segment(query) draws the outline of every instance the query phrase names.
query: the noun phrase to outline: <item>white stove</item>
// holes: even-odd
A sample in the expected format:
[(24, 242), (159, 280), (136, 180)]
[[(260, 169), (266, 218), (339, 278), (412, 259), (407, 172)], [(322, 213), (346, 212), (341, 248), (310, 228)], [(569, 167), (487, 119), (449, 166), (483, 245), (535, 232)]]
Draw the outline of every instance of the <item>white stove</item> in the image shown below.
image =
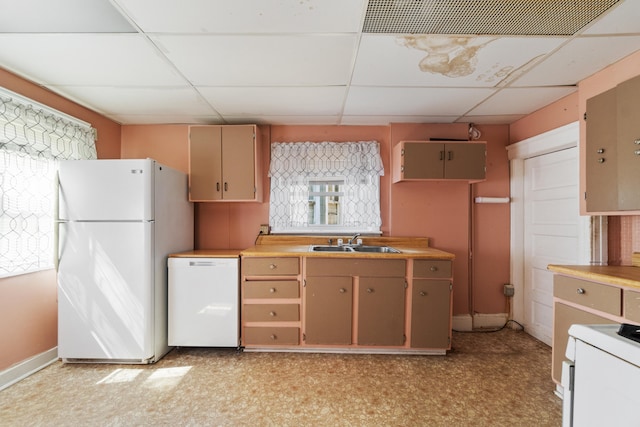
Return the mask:
[(563, 426), (640, 426), (640, 416), (637, 411), (640, 406), (640, 343), (618, 335), (619, 325), (572, 325), (569, 330), (569, 338), (566, 354), (568, 361), (563, 364), (562, 383), (564, 389), (563, 418)]

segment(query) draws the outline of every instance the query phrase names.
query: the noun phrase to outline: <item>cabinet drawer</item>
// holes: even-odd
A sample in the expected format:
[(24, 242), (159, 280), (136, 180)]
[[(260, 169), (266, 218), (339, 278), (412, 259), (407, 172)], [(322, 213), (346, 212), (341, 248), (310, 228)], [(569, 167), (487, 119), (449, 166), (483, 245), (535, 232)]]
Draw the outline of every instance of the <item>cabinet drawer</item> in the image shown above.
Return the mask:
[(245, 304), (243, 307), (243, 316), (245, 322), (284, 321), (299, 321), (299, 304)]
[(243, 298), (299, 298), (299, 282), (296, 280), (289, 280), (287, 281), (243, 281), (244, 289)]
[(243, 258), (241, 262), (242, 266), (243, 275), (248, 276), (264, 276), (299, 275), (299, 258), (295, 257), (267, 257), (265, 258)]
[(621, 316), (622, 290), (616, 287), (565, 276), (559, 275), (554, 275), (554, 296), (558, 298), (588, 307), (614, 315)]
[(243, 341), (244, 345), (299, 345), (299, 328), (287, 327), (244, 327)]
[(428, 260), (418, 259), (414, 261), (413, 277), (438, 278), (448, 278), (452, 277), (452, 262), (448, 260)]
[(404, 259), (371, 259), (351, 258), (347, 259), (327, 258), (307, 258), (306, 265), (307, 268), (306, 272), (307, 276), (350, 276), (373, 277), (405, 277), (406, 263)]
[(640, 292), (633, 291), (629, 290), (624, 290), (623, 296), (624, 306), (624, 318), (636, 323), (640, 323)]

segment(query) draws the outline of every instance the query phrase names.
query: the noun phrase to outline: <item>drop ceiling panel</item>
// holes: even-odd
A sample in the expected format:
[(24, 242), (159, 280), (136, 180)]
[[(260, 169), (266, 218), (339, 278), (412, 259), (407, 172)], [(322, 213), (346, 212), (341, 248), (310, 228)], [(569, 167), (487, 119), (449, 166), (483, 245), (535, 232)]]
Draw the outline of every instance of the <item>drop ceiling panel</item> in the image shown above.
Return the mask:
[(198, 33), (272, 33), (345, 32), (359, 32), (367, 0), (246, 0), (240, 1), (218, 0), (190, 0), (186, 2), (180, 2), (173, 0), (157, 0), (152, 3), (147, 0), (114, 0), (145, 32)]
[(509, 114), (505, 115), (482, 115), (484, 116), (466, 115), (461, 117), (455, 122), (462, 123), (489, 124), (509, 124), (514, 122), (524, 117), (524, 114)]
[(87, 87), (67, 86), (65, 87), (50, 87), (57, 91), (66, 93), (76, 99), (82, 100), (84, 104), (99, 105), (101, 110), (110, 114), (168, 114), (175, 115), (179, 114), (206, 115), (216, 114), (214, 110), (191, 88), (148, 87), (144, 88), (118, 87)]
[(0, 34), (0, 64), (11, 70), (16, 70), (38, 82), (53, 85), (121, 85), (164, 86), (186, 84), (183, 78), (174, 71), (143, 36), (130, 34)]
[(136, 32), (129, 22), (118, 12), (108, 0), (58, 0), (54, 1), (20, 0), (20, 1), (0, 2), (0, 32), (5, 33), (97, 33)]
[(603, 36), (599, 37), (582, 37), (573, 40), (536, 66), (533, 70), (514, 81), (511, 86), (533, 86), (572, 85), (611, 64), (640, 49), (640, 36), (626, 36), (610, 37)]
[(537, 110), (567, 95), (576, 91), (577, 87), (553, 87), (531, 88), (509, 88), (503, 89), (466, 114), (469, 116), (500, 115), (527, 114)]
[(568, 38), (514, 37), (489, 37), (426, 35), (372, 35), (364, 34), (361, 41), (352, 82), (355, 85), (424, 86), (468, 87), (494, 87), (512, 73), (525, 65), (532, 63), (561, 45)]
[(346, 87), (282, 87), (278, 88), (270, 87), (199, 87), (199, 91), (217, 111), (224, 115), (252, 115), (256, 116), (263, 115), (309, 115), (318, 114), (323, 116), (340, 114), (346, 91)]
[(166, 115), (162, 114), (114, 114), (109, 116), (118, 123), (125, 125), (170, 124), (226, 124), (221, 118), (210, 114), (201, 116), (185, 114), (170, 114)]
[(634, 0), (627, 0), (620, 2), (601, 17), (590, 26), (582, 33), (583, 35), (606, 34), (628, 34), (640, 32), (640, 22), (638, 18), (640, 15), (640, 1)]
[(352, 87), (349, 92), (343, 115), (377, 115), (381, 116), (390, 115), (403, 115), (424, 116), (428, 115), (439, 116), (452, 116), (464, 114), (484, 99), (494, 93), (494, 89), (468, 88), (464, 89), (452, 88), (401, 88), (369, 87)]
[(453, 123), (459, 116), (433, 116), (411, 115), (398, 116), (388, 115), (354, 116), (343, 116), (340, 124), (347, 125), (378, 125), (381, 123)]
[(258, 118), (251, 116), (225, 116), (226, 123), (231, 124), (243, 124), (252, 123), (270, 125), (335, 125), (339, 124), (339, 116), (331, 116), (311, 115), (307, 116), (299, 115), (286, 116), (272, 115), (265, 115)]
[(347, 85), (356, 44), (356, 35), (331, 35), (321, 36), (301, 35), (295, 36), (265, 35), (261, 36), (159, 36), (153, 37), (168, 57), (193, 84), (204, 86), (230, 85), (237, 86), (266, 85)]

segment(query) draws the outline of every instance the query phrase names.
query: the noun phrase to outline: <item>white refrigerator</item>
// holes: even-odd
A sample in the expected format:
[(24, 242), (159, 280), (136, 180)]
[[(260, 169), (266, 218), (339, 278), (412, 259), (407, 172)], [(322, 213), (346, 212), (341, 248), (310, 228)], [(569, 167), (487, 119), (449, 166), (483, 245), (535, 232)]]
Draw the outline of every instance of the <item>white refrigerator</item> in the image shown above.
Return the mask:
[(193, 249), (193, 207), (187, 198), (187, 174), (162, 165), (151, 159), (137, 160), (73, 160), (60, 162), (58, 176), (58, 203), (56, 220), (58, 284), (58, 356), (66, 362), (154, 363), (170, 350), (167, 342), (167, 256), (171, 253)]

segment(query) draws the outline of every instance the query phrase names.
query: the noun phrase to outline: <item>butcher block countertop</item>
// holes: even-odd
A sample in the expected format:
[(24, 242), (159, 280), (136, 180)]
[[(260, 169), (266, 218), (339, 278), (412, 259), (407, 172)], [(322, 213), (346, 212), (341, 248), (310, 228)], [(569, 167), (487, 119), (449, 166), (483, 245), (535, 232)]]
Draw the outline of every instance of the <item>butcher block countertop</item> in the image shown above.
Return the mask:
[(606, 266), (584, 265), (549, 265), (547, 269), (555, 273), (568, 275), (579, 278), (614, 285), (636, 288), (640, 288), (640, 267), (634, 266)]
[(242, 250), (240, 249), (201, 249), (197, 250), (187, 251), (183, 252), (170, 254), (169, 257), (180, 258), (235, 258), (239, 257)]
[(260, 235), (256, 241), (256, 245), (241, 251), (241, 256), (254, 257), (281, 256), (298, 256), (332, 258), (371, 258), (402, 259), (411, 258), (434, 259), (446, 259), (453, 260), (456, 255), (444, 251), (429, 247), (428, 238), (420, 237), (379, 237), (361, 236), (364, 245), (389, 246), (398, 250), (402, 253), (341, 252), (315, 252), (310, 250), (310, 245), (328, 245), (331, 238), (333, 246), (337, 244), (337, 239), (342, 238), (346, 244), (350, 236), (305, 236), (283, 235)]

